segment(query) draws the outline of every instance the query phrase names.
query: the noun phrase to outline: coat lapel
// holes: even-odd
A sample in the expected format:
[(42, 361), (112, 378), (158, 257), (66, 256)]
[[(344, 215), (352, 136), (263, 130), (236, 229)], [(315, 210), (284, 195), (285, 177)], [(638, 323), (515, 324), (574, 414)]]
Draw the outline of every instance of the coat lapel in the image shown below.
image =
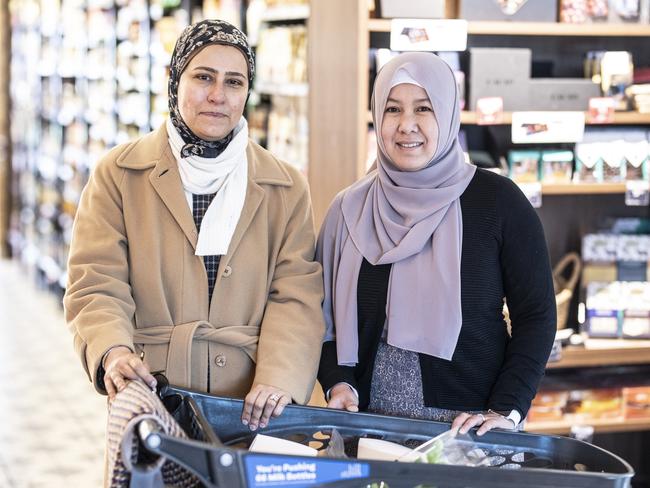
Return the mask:
[(194, 249), (196, 249), (198, 234), (195, 224), (184, 193), (176, 161), (174, 160), (170, 150), (166, 150), (149, 176), (150, 181), (155, 190), (182, 230)]
[[(220, 266), (220, 270), (227, 266), (256, 214), (265, 194), (264, 190), (254, 181), (249, 178), (247, 186), (246, 195), (244, 206), (234, 233), (228, 248), (228, 253), (221, 259)], [(215, 286), (218, 286), (221, 276), (219, 272)]]

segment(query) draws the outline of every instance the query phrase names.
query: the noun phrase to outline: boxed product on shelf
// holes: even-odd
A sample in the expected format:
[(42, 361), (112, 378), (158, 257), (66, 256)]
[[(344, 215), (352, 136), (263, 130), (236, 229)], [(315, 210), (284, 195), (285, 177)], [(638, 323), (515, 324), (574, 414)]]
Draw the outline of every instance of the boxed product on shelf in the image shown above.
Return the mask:
[(490, 97), (502, 97), (504, 110), (511, 111), (528, 103), (529, 90), (528, 85), (531, 73), (531, 50), (526, 48), (470, 48), (469, 82), (470, 100), (469, 106), (470, 110), (476, 110), (476, 103), (479, 98)]
[(556, 22), (557, 18), (557, 0), (501, 1), (469, 0), (460, 0), (460, 6), (459, 17), (469, 20), (518, 21), (549, 22)]
[(624, 151), (625, 143), (621, 140), (601, 144), (600, 148), (602, 149), (602, 176), (603, 182), (621, 182), (624, 178)]
[(621, 333), (620, 328), (620, 316), (622, 313), (620, 297), (621, 297), (620, 282), (605, 283), (593, 282), (587, 285), (586, 314), (585, 330), (590, 337), (619, 337)]
[(617, 247), (616, 252), (616, 260), (621, 261), (646, 262), (650, 260), (650, 235), (618, 235), (616, 238)]
[(581, 183), (598, 183), (602, 182), (602, 169), (601, 147), (602, 143), (583, 143), (576, 144), (575, 149), (575, 162), (574, 181)]
[(569, 393), (568, 391), (539, 391), (533, 400), (527, 416), (528, 422), (539, 422), (558, 421), (562, 420), (564, 414), (564, 410), (567, 404)]
[(618, 277), (618, 267), (615, 262), (610, 263), (593, 263), (585, 264), (582, 268), (582, 272), (580, 276), (580, 281), (585, 288), (590, 283), (597, 282), (601, 282), (605, 283), (615, 281)]
[(583, 0), (560, 0), (559, 15), (560, 21), (566, 23), (580, 23), (595, 22), (618, 23), (648, 23), (650, 2), (646, 0), (591, 0), (587, 1)]
[(650, 260), (650, 236), (643, 234), (632, 234), (593, 233), (591, 234), (585, 234), (582, 238), (582, 258), (585, 263), (611, 263), (617, 261), (641, 261), (646, 262)]
[(632, 85), (634, 68), (632, 53), (624, 51), (608, 51), (603, 53), (600, 63), (601, 88), (604, 96), (612, 97), (615, 101), (615, 110), (628, 110), (628, 100), (626, 94), (626, 89)]
[(594, 97), (599, 97), (601, 93), (600, 85), (589, 79), (579, 78), (533, 78), (528, 81), (529, 85), (530, 95), (527, 105), (519, 109), (532, 110), (584, 111), (589, 109), (589, 100)]
[(650, 386), (641, 386), (639, 387), (631, 387), (623, 388), (622, 392), (624, 401), (624, 407), (625, 417), (628, 419), (650, 419)]
[(450, 9), (454, 6), (452, 0), (410, 0), (406, 2), (402, 0), (379, 0), (382, 18), (445, 18), (450, 13)]
[(626, 142), (624, 149), (624, 164), (623, 162), (624, 178), (627, 180), (648, 180), (648, 168), (650, 153), (650, 145), (647, 140), (636, 142)]
[(566, 418), (569, 420), (612, 419), (622, 418), (624, 414), (623, 403), (622, 389), (618, 388), (575, 390), (570, 392), (566, 407)]
[(627, 282), (623, 284), (623, 299), (625, 308), (622, 319), (621, 331), (624, 338), (650, 338), (650, 287), (647, 282)]
[(587, 320), (585, 324), (585, 330), (590, 337), (621, 337), (638, 339), (643, 338), (650, 338), (650, 283), (646, 281), (630, 282), (615, 281), (608, 283), (591, 282), (587, 284)]
[(541, 180), (545, 183), (571, 183), (573, 166), (573, 152), (569, 150), (553, 151), (542, 151), (540, 161), (540, 166)]
[(513, 150), (508, 152), (509, 177), (514, 181), (518, 183), (529, 183), (539, 181), (539, 170), (540, 152), (532, 150)]
[(631, 85), (625, 89), (625, 94), (631, 104), (631, 108), (637, 112), (646, 114), (650, 112), (650, 83), (642, 83)]
[(623, 315), (621, 331), (624, 338), (632, 338), (637, 339), (646, 338), (650, 338), (650, 310), (631, 310), (625, 310)]

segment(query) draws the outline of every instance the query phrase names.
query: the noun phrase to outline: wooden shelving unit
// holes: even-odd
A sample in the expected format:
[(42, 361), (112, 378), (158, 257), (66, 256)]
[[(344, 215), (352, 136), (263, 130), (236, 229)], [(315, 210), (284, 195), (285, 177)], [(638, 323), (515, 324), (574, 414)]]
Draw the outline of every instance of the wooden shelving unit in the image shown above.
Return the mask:
[(626, 187), (625, 183), (568, 183), (564, 184), (542, 184), (542, 195), (585, 195), (594, 194), (621, 194), (626, 191)]
[(547, 369), (552, 369), (617, 365), (650, 364), (650, 340), (601, 339), (589, 339), (584, 346), (569, 346), (562, 349), (562, 357), (560, 361), (547, 363)]
[[(571, 36), (594, 37), (641, 37), (650, 36), (650, 26), (642, 24), (572, 24), (544, 22), (472, 21), (468, 24), (468, 35), (505, 35), (528, 36)], [(391, 19), (369, 19), (369, 32), (390, 32)]]
[[(650, 124), (650, 114), (644, 114), (636, 112), (616, 112), (612, 121), (607, 123), (613, 125), (641, 125)], [(477, 117), (476, 112), (464, 111), (461, 114), (461, 124), (472, 125), (477, 124)], [(510, 125), (512, 122), (512, 112), (504, 112), (502, 120), (497, 125)], [(604, 125), (601, 123), (590, 122), (587, 114), (586, 117), (586, 125)]]
[[(561, 361), (547, 363), (547, 369), (618, 366), (645, 364), (650, 364), (650, 340), (602, 339), (588, 339), (584, 346), (570, 346), (563, 348)], [(596, 433), (650, 430), (650, 418), (636, 419), (627, 419), (622, 417), (595, 419), (584, 418), (580, 419), (576, 416), (570, 416), (565, 420), (528, 422), (525, 426), (525, 431), (547, 434), (569, 435), (571, 427), (579, 421), (594, 427)]]
[[(650, 419), (628, 419), (620, 417), (609, 419), (587, 419), (580, 421), (586, 424), (593, 426), (595, 433), (626, 432), (650, 430)], [(524, 425), (524, 431), (544, 434), (569, 435), (572, 425), (578, 423), (574, 420), (564, 420), (562, 421), (536, 422), (529, 422)]]
[[(645, 125), (650, 124), (650, 112), (649, 114), (634, 112), (615, 112), (613, 121), (606, 123), (609, 125)], [(478, 124), (476, 112), (470, 111), (461, 111), (461, 124), (468, 125), (474, 125)], [(502, 120), (497, 123), (491, 125), (510, 125), (512, 122), (512, 112), (504, 112)], [(586, 116), (586, 125), (604, 125), (606, 124), (590, 122), (588, 116)], [(369, 123), (372, 123), (372, 115), (368, 110), (367, 118)]]

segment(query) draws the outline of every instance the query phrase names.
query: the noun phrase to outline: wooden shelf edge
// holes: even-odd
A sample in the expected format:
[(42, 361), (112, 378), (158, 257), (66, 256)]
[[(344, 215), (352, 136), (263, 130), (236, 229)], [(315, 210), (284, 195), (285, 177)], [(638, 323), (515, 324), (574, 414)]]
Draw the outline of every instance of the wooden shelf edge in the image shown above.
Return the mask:
[[(618, 125), (627, 125), (638, 124), (642, 125), (646, 124), (650, 124), (650, 113), (626, 112), (618, 112), (614, 114), (614, 120), (607, 124)], [(461, 111), (461, 124), (472, 125), (477, 123), (477, 119), (476, 112), (468, 111)], [(512, 123), (512, 112), (504, 112), (502, 120), (497, 124), (493, 125), (508, 125)], [(606, 124), (589, 122), (587, 117), (586, 122), (587, 125), (608, 125)]]
[[(650, 419), (636, 419), (616, 418), (614, 419), (585, 419), (580, 423), (593, 426), (595, 433), (626, 432), (650, 430)], [(533, 433), (546, 434), (569, 435), (572, 425), (576, 425), (576, 421), (572, 420), (566, 420), (562, 421), (542, 422), (526, 422), (524, 425), (524, 431)]]
[[(609, 124), (616, 125), (650, 125), (650, 112), (649, 114), (633, 112), (615, 112), (614, 121)], [(477, 118), (475, 112), (465, 110), (461, 112), (461, 124), (468, 125), (473, 125), (477, 124)], [(512, 112), (504, 112), (502, 120), (497, 124), (492, 125), (510, 125), (512, 122)], [(372, 115), (369, 110), (367, 113), (367, 119), (368, 123), (372, 123)], [(586, 125), (607, 125), (605, 124), (601, 124), (591, 123), (587, 121)]]
[(625, 183), (568, 183), (564, 184), (542, 184), (542, 195), (576, 195), (599, 194), (621, 194), (625, 193), (626, 189)]
[[(584, 36), (637, 37), (650, 36), (650, 26), (643, 24), (573, 24), (554, 22), (522, 22), (500, 21), (469, 21), (468, 26), (468, 35), (508, 35), (539, 36)], [(369, 19), (368, 27), (370, 32), (390, 32), (391, 19)]]
[[(650, 346), (649, 341), (642, 341), (643, 345), (634, 346), (635, 340), (614, 340), (608, 342), (624, 341), (625, 346), (617, 347), (592, 347), (588, 348), (580, 347), (569, 347), (562, 350), (562, 360), (555, 362), (547, 363), (547, 369), (573, 368), (576, 367), (593, 367), (615, 365), (650, 364)], [(593, 338), (591, 341), (600, 341)]]

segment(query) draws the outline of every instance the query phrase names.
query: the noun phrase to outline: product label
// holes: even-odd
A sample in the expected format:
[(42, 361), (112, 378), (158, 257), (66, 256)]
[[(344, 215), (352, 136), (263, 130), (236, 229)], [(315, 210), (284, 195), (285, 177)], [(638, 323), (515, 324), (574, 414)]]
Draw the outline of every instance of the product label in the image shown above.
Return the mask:
[(648, 181), (638, 180), (626, 181), (625, 202), (627, 206), (648, 206), (650, 203), (650, 184)]
[(541, 183), (537, 182), (533, 182), (529, 183), (518, 183), (518, 185), (522, 191), (526, 196), (531, 204), (535, 208), (540, 208), (542, 205), (542, 188)]
[(465, 51), (467, 46), (467, 21), (462, 19), (392, 19), (391, 24), (390, 49), (394, 51)]
[(581, 141), (584, 135), (585, 117), (585, 112), (512, 112), (512, 142), (516, 144), (523, 143), (527, 144), (546, 143), (575, 143)]
[(368, 463), (351, 462), (331, 460), (316, 460), (284, 456), (256, 455), (250, 454), (244, 456), (244, 461), (248, 483), (247, 486), (254, 488), (279, 487), (290, 487), (295, 488), (306, 487), (336, 481), (369, 477), (370, 470)]

